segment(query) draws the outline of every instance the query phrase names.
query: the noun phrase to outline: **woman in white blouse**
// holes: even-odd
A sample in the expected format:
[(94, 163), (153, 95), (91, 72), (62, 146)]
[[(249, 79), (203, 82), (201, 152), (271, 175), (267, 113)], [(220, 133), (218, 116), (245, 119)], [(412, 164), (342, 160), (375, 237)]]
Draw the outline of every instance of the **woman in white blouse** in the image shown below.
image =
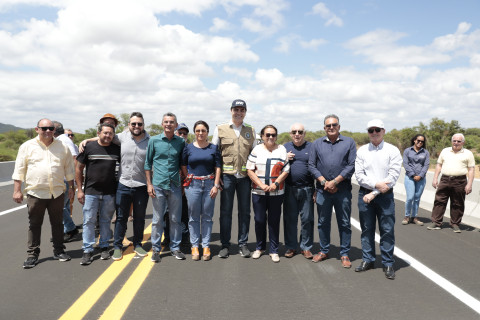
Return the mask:
[(264, 143), (256, 146), (249, 155), (246, 167), (249, 176), (252, 181), (252, 201), (254, 212), (256, 240), (257, 239), (256, 249), (252, 256), (253, 259), (258, 259), (266, 251), (266, 227), (268, 222), (268, 229), (270, 244), (270, 256), (273, 262), (279, 262), (278, 248), (279, 240), (279, 233), (281, 213), (281, 208), (284, 196), (284, 183), (289, 171), (289, 167), (286, 149), (281, 145), (276, 145), (277, 135), (277, 129), (272, 125), (267, 125), (261, 131), (261, 136)]

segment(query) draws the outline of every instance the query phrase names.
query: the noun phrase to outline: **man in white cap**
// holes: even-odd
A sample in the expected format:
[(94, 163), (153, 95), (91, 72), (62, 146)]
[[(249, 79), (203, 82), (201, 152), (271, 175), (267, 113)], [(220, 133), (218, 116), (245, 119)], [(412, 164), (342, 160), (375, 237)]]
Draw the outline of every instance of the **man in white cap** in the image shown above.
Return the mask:
[(358, 198), (358, 204), (361, 228), (362, 262), (354, 271), (361, 272), (374, 268), (375, 256), (375, 238), (376, 220), (378, 219), (380, 234), (380, 248), (383, 268), (386, 278), (393, 280), (395, 276), (393, 255), (395, 243), (394, 229), (395, 219), (395, 208), (393, 188), (399, 176), (402, 163), (402, 157), (398, 148), (384, 141), (385, 130), (383, 120), (375, 119), (368, 122), (367, 128), (370, 143), (358, 148), (355, 164), (355, 175), (360, 187)]

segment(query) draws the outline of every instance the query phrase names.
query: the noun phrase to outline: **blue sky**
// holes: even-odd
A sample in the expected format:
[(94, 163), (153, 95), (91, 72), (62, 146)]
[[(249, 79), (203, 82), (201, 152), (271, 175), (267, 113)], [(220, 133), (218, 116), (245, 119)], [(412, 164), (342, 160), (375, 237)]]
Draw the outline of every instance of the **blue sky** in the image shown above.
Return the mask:
[(0, 122), (31, 128), (38, 119), (45, 117), (60, 121), (77, 132), (93, 127), (104, 113), (143, 112), (147, 124), (160, 123), (162, 114), (171, 110), (190, 127), (198, 119), (206, 120), (212, 126), (228, 120), (231, 101), (238, 98), (246, 100), (248, 107), (246, 121), (259, 129), (270, 122), (285, 132), (293, 122), (303, 122), (308, 130), (316, 131), (322, 129), (324, 116), (333, 113), (339, 115), (343, 130), (362, 131), (371, 118), (382, 118), (388, 129), (410, 127), (437, 117), (449, 121), (455, 118), (464, 127), (479, 127), (477, 117), (480, 99), (480, 1), (310, 1), (264, 0), (187, 0), (170, 1), (81, 0), (3, 0), (0, 5), (0, 103), (4, 112)]

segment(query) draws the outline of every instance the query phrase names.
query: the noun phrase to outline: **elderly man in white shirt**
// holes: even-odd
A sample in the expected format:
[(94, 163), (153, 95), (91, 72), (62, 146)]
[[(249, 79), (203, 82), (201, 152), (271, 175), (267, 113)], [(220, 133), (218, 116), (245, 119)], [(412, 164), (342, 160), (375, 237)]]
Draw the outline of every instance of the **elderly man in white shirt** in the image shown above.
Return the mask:
[(375, 119), (368, 122), (367, 128), (370, 143), (359, 148), (355, 164), (355, 175), (360, 187), (358, 199), (358, 205), (362, 232), (361, 236), (362, 250), (362, 262), (354, 271), (361, 272), (374, 268), (375, 256), (375, 237), (376, 219), (378, 219), (380, 234), (380, 246), (383, 269), (386, 277), (393, 280), (395, 276), (393, 255), (395, 243), (394, 229), (395, 219), (395, 208), (393, 188), (399, 176), (402, 163), (402, 157), (398, 148), (383, 141), (385, 130), (383, 120)]

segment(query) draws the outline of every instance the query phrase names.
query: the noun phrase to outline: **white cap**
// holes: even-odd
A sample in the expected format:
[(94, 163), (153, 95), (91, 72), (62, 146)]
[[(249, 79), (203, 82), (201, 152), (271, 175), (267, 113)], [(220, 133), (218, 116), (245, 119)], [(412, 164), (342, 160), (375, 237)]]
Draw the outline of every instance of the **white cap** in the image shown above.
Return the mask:
[(374, 120), (370, 120), (367, 125), (367, 131), (369, 128), (376, 127), (383, 129), (385, 128), (384, 125), (383, 121), (379, 119), (372, 119)]

